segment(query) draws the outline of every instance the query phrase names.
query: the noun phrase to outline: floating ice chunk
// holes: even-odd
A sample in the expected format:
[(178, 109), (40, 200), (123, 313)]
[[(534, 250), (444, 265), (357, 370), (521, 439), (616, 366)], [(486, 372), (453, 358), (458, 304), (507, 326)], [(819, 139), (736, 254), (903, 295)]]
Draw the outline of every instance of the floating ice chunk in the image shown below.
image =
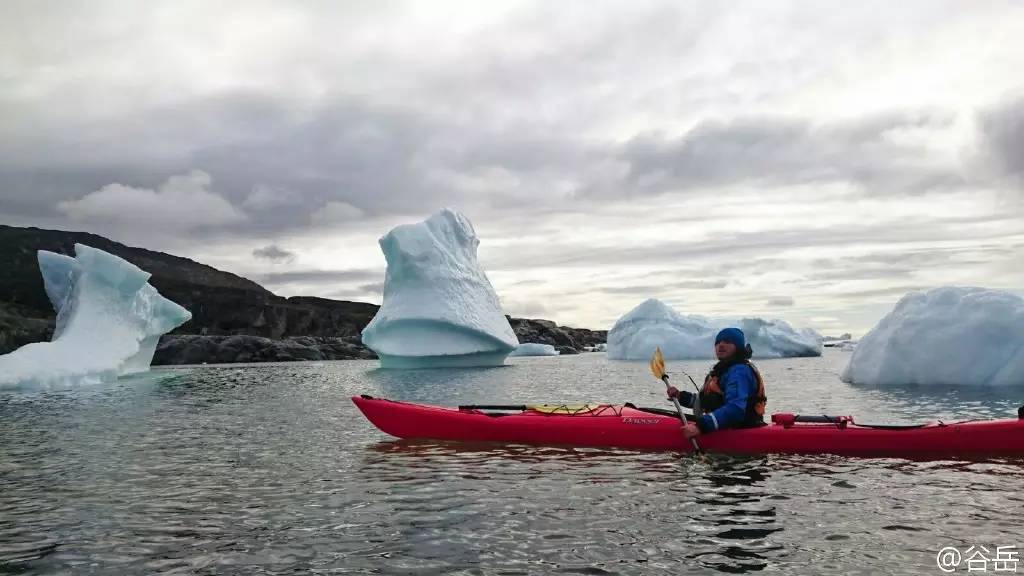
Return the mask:
[(884, 318), (858, 342), (841, 376), (844, 382), (873, 385), (1024, 385), (1024, 299), (1009, 292), (981, 288), (943, 287), (924, 292), (913, 292), (906, 294)]
[(661, 301), (653, 298), (643, 302), (618, 320), (607, 335), (607, 352), (609, 358), (623, 360), (637, 360), (650, 358), (656, 347), (660, 347), (667, 359), (698, 358), (707, 357), (713, 348), (713, 330), (705, 318), (690, 316), (683, 316)]
[(115, 379), (121, 375), (148, 370), (159, 336), (190, 320), (191, 314), (179, 305), (163, 297), (147, 282), (150, 275), (121, 258), (81, 244), (75, 244), (76, 258), (39, 250), (38, 258), (46, 292), (57, 313), (57, 324), (52, 342), (29, 344), (0, 357), (0, 388), (62, 387)]
[(501, 308), (497, 295), (477, 260), (478, 239), (470, 222), (465, 216), (451, 209), (444, 209), (421, 223), (398, 226), (381, 238), (379, 242), (387, 262), (387, 268), (382, 306), (362, 334), (362, 341), (379, 355), (382, 367), (404, 368), (448, 366), (489, 366), (502, 364), (506, 356), (518, 345), (518, 341)]
[(533, 343), (522, 343), (514, 350), (508, 356), (556, 356), (561, 353), (553, 347), (555, 346), (549, 344)]
[(782, 319), (742, 318), (738, 320), (722, 319), (710, 319), (716, 328), (715, 332), (730, 325), (738, 327), (743, 330), (747, 340), (754, 350), (756, 357), (763, 358), (802, 357), (821, 356), (823, 348), (823, 336), (811, 328), (796, 329)]
[(607, 352), (609, 358), (619, 360), (648, 360), (656, 347), (661, 347), (666, 359), (714, 358), (714, 337), (723, 327), (734, 326), (742, 329), (757, 358), (770, 358), (804, 356), (820, 356), (822, 351), (821, 335), (810, 329), (797, 331), (783, 320), (711, 318), (695, 315), (682, 315), (661, 301), (653, 298), (645, 301), (619, 319), (607, 335)]

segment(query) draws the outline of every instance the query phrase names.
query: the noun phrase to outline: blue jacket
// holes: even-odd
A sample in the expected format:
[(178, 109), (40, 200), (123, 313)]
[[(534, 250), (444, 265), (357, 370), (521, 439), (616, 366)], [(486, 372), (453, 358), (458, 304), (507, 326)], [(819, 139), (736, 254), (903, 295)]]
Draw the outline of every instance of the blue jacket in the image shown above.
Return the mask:
[[(704, 433), (741, 426), (747, 418), (748, 404), (752, 396), (757, 396), (758, 390), (758, 383), (752, 368), (745, 364), (735, 364), (726, 370), (725, 374), (720, 378), (719, 385), (725, 397), (725, 404), (713, 411), (696, 419), (696, 426)], [(682, 391), (678, 397), (682, 405), (692, 408), (696, 394)]]

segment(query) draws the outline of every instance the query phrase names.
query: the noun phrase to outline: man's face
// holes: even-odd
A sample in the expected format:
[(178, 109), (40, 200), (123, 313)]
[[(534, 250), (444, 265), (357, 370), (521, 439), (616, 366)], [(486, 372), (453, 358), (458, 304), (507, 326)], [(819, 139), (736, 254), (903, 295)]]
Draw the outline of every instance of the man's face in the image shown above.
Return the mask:
[(734, 354), (737, 350), (736, 346), (733, 343), (723, 340), (715, 344), (715, 351), (716, 357), (720, 360), (726, 359)]

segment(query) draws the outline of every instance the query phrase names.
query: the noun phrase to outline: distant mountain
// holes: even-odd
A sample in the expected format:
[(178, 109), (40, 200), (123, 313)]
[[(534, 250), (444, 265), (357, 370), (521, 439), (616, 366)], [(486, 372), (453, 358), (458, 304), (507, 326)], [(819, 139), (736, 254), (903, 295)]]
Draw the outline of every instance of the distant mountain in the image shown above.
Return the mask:
[[(251, 280), (181, 257), (124, 245), (95, 234), (0, 225), (0, 332), (0, 353), (6, 353), (26, 343), (50, 339), (55, 316), (44, 290), (35, 253), (40, 249), (72, 255), (74, 243), (82, 243), (114, 254), (153, 274), (150, 282), (163, 295), (192, 311), (192, 319), (163, 340), (153, 362), (162, 363), (358, 358), (373, 357), (373, 353), (361, 345), (360, 333), (379, 308), (375, 304), (310, 297), (279, 297)], [(520, 341), (548, 343), (570, 354), (604, 340), (605, 332), (559, 327), (549, 321), (511, 319)]]

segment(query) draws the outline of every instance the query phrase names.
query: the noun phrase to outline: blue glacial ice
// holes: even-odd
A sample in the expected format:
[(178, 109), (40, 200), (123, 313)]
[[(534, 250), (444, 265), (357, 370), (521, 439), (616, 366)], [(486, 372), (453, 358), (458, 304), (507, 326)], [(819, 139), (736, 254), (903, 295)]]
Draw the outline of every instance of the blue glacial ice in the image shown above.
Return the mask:
[(511, 356), (556, 356), (561, 353), (553, 347), (555, 346), (549, 344), (533, 343), (523, 343), (518, 345), (519, 346), (508, 355)]
[(443, 209), (423, 222), (398, 226), (379, 240), (387, 265), (382, 307), (362, 332), (362, 341), (379, 355), (382, 367), (393, 368), (492, 366), (503, 364), (506, 357), (519, 343), (502, 310), (498, 297), (477, 260), (478, 239), (470, 222), (465, 216), (451, 209)]
[(1024, 299), (1009, 292), (984, 288), (942, 287), (925, 292), (910, 292), (859, 341), (841, 375), (842, 380), (849, 383), (884, 386), (895, 385), (982, 386), (1024, 385)]
[(733, 326), (741, 328), (754, 351), (755, 358), (768, 358), (818, 356), (822, 354), (822, 336), (812, 329), (797, 330), (783, 320), (754, 318), (712, 318), (696, 315), (682, 315), (663, 302), (653, 298), (645, 301), (620, 318), (607, 334), (607, 358), (618, 360), (648, 360), (657, 346), (661, 347), (666, 359), (714, 358), (714, 337), (722, 328)]
[(88, 246), (75, 244), (75, 258), (42, 250), (37, 253), (45, 290), (57, 314), (55, 332), (50, 342), (28, 344), (0, 358), (0, 388), (59, 388), (112, 380), (119, 376), (148, 370), (159, 338), (191, 318), (191, 314), (179, 305), (163, 297), (147, 282), (150, 274), (116, 256)]

